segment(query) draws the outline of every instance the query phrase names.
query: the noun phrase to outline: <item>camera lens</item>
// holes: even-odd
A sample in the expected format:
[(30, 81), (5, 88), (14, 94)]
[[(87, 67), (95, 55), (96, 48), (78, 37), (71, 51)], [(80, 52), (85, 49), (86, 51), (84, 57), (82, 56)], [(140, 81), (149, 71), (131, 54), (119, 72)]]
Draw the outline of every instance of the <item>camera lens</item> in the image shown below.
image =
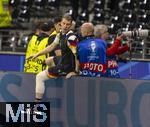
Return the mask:
[(144, 30), (140, 30), (128, 31), (122, 32), (125, 36), (133, 38), (140, 37), (148, 37), (150, 35), (150, 31), (146, 29), (142, 29)]

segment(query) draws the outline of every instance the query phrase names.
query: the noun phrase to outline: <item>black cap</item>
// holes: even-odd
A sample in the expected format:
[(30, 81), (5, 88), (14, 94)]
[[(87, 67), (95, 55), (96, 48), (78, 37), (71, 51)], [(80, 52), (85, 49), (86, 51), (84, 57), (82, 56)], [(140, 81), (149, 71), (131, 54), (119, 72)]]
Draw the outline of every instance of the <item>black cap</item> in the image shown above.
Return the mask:
[(53, 27), (54, 29), (54, 23), (51, 21), (47, 21), (49, 22), (45, 22), (45, 23), (41, 25), (41, 30), (46, 31), (44, 32), (50, 31)]

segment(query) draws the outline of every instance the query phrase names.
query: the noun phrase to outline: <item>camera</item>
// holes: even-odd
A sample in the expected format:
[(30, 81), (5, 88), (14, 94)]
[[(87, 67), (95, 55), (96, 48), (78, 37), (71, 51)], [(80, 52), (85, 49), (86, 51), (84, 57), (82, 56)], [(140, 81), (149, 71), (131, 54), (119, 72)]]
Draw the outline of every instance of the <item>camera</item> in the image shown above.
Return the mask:
[(123, 34), (128, 37), (133, 38), (140, 37), (145, 38), (150, 36), (150, 30), (144, 29), (143, 30), (139, 30), (127, 31), (122, 32), (122, 34)]

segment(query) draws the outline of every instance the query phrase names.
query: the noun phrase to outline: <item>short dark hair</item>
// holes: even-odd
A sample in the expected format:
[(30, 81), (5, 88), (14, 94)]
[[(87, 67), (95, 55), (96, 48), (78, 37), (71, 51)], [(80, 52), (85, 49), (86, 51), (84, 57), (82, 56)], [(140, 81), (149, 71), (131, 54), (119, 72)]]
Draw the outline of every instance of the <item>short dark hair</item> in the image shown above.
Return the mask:
[(54, 29), (54, 22), (50, 20), (51, 21), (46, 22), (41, 25), (41, 30), (46, 31), (44, 32), (50, 31), (53, 27)]
[(61, 16), (57, 16), (59, 17), (54, 17), (53, 20), (54, 24), (58, 24), (56, 23), (61, 22), (62, 18)]

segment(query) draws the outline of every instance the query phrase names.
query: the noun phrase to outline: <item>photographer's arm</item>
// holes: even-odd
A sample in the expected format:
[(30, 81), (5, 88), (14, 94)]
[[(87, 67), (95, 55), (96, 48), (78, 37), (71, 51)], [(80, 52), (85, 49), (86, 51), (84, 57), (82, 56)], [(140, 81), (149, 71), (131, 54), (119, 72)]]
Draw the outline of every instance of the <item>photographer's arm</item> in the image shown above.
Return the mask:
[(111, 56), (116, 54), (118, 50), (118, 49), (121, 45), (121, 42), (124, 37), (125, 37), (122, 33), (122, 35), (118, 36), (115, 40), (111, 47), (109, 49), (108, 47), (106, 52), (107, 56)]
[(129, 48), (128, 44), (125, 45), (118, 48), (117, 55), (118, 55), (122, 54), (129, 50)]

